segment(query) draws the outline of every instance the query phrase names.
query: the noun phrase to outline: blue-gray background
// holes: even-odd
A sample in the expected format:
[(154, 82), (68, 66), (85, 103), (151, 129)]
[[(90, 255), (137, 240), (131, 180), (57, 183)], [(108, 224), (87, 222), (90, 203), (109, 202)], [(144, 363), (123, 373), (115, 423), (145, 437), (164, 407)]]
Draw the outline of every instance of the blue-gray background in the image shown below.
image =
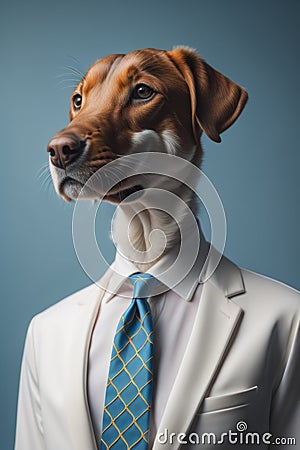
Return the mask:
[[(299, 288), (299, 176), (300, 158), (297, 135), (299, 95), (297, 51), (299, 9), (296, 1), (260, 0), (242, 1), (238, 0), (134, 1), (26, 1), (16, 0), (1, 5), (0, 34), (1, 58), (1, 198), (1, 319), (0, 448), (4, 450), (12, 450), (19, 370), (25, 332), (31, 317), (68, 294), (88, 284), (89, 280), (79, 265), (72, 245), (71, 226), (73, 205), (64, 204), (50, 189), (42, 187), (42, 180), (37, 177), (38, 170), (47, 160), (46, 145), (53, 134), (67, 124), (70, 78), (64, 66), (74, 66), (84, 71), (96, 59), (114, 52), (126, 52), (147, 46), (168, 49), (179, 43), (194, 47), (214, 67), (247, 88), (250, 99), (244, 112), (236, 124), (224, 134), (222, 144), (215, 144), (204, 138), (205, 158), (203, 169), (216, 186), (223, 202), (228, 222), (228, 238), (225, 253), (239, 264)], [(110, 260), (113, 256), (113, 248), (108, 239), (109, 219), (113, 208), (107, 207), (102, 210), (100, 240)]]

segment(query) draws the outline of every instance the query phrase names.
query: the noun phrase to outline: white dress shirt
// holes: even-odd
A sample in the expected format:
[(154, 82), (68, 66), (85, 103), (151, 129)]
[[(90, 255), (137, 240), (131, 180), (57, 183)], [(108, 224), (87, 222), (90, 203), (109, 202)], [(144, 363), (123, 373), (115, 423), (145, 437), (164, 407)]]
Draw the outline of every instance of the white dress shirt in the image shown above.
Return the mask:
[[(200, 274), (207, 249), (205, 241), (201, 239), (201, 250), (192, 268), (185, 277), (175, 286), (171, 283), (172, 289), (148, 299), (152, 314), (154, 333), (153, 366), (154, 375), (153, 382), (153, 394), (150, 433), (150, 448), (153, 443), (157, 428), (161, 420), (170, 393), (184, 355), (194, 322), (202, 291), (202, 286), (199, 282)], [(97, 442), (99, 443), (101, 436), (102, 421), (108, 375), (113, 342), (116, 329), (120, 318), (131, 302), (133, 291), (133, 287), (128, 277), (132, 274), (139, 271), (135, 266), (117, 251), (115, 260), (111, 267), (113, 271), (101, 304), (100, 310), (94, 328), (90, 345), (88, 364), (88, 399), (91, 417)], [(168, 280), (163, 276), (176, 258), (177, 250), (175, 249), (165, 255), (146, 272), (160, 280), (164, 279), (164, 285), (169, 286)]]

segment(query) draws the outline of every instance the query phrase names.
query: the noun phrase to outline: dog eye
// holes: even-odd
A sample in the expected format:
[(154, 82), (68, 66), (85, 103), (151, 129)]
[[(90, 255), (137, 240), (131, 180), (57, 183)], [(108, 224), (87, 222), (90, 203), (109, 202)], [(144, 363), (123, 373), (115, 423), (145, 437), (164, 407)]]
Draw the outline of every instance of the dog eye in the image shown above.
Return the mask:
[(138, 84), (135, 88), (133, 94), (133, 99), (138, 100), (148, 100), (152, 98), (155, 94), (155, 91), (150, 87), (145, 84)]
[(82, 102), (82, 96), (80, 94), (76, 94), (75, 96), (74, 94), (73, 101), (73, 105), (75, 110), (79, 110), (81, 108)]

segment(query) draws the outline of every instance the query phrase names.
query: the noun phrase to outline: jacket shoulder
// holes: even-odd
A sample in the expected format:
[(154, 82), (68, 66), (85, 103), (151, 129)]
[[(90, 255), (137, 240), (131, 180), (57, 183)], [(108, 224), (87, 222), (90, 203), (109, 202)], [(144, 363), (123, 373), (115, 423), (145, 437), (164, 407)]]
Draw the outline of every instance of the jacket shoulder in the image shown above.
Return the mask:
[(98, 281), (91, 284), (86, 287), (79, 290), (62, 299), (53, 305), (44, 310), (33, 317), (34, 320), (58, 315), (62, 315), (70, 313), (77, 305), (83, 306), (87, 306), (96, 299), (104, 292), (108, 282), (112, 273), (110, 268), (108, 268), (102, 277)]
[(262, 304), (272, 305), (273, 307), (296, 313), (300, 307), (300, 292), (292, 287), (279, 281), (246, 269), (241, 269), (245, 287), (245, 294), (249, 299)]
[(68, 323), (72, 322), (73, 318), (77, 316), (79, 308), (84, 308), (80, 311), (87, 310), (91, 306), (97, 302), (103, 291), (99, 284), (94, 283), (82, 289), (71, 294), (44, 310), (34, 316), (31, 321), (31, 326), (37, 327), (41, 329), (46, 326), (57, 328), (60, 327), (67, 327)]

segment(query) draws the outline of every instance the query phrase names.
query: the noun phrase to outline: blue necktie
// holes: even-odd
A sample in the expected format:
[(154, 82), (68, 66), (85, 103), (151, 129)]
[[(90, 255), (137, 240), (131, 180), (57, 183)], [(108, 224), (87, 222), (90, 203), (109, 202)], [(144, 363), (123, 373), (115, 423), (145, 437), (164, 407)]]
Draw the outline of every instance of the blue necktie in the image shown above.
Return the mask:
[(153, 290), (156, 280), (152, 275), (140, 273), (129, 276), (134, 288), (132, 302), (119, 321), (114, 340), (107, 384), (103, 420), (102, 435), (100, 449), (112, 449), (121, 450), (130, 449), (143, 450), (148, 449), (149, 439), (150, 414), (152, 395), (152, 369), (153, 347), (153, 329), (151, 313), (147, 300)]

